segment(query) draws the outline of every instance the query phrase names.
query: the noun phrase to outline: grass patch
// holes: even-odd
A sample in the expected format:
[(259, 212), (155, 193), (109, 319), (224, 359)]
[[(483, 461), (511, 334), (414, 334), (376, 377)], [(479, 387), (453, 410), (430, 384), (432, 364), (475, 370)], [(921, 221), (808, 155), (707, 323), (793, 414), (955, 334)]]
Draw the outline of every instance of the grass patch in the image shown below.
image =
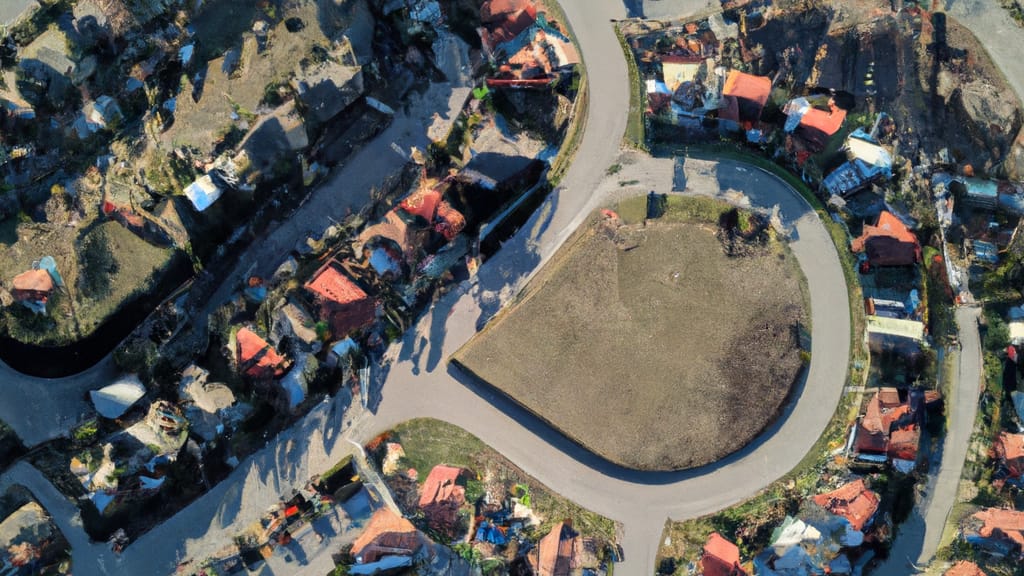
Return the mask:
[(422, 418), (408, 421), (395, 427), (393, 434), (402, 445), (405, 453), (402, 465), (414, 468), (419, 472), (418, 480), (421, 485), (433, 467), (442, 464), (466, 468), (481, 476), (489, 474), (509, 484), (526, 484), (529, 488), (533, 509), (543, 520), (536, 534), (543, 535), (549, 531), (552, 525), (566, 518), (572, 518), (574, 527), (585, 535), (600, 537), (610, 542), (616, 542), (617, 527), (614, 521), (590, 511), (559, 495), (525, 473), (496, 451), (468, 432), (454, 425), (434, 419)]
[[(716, 199), (669, 196), (663, 217), (641, 224), (646, 213), (646, 195), (626, 200), (616, 207), (624, 225), (615, 227), (595, 216), (527, 288), (518, 302), (455, 355), (454, 360), (584, 446), (614, 462), (637, 469), (683, 469), (714, 461), (746, 444), (775, 418), (802, 366), (795, 330), (805, 315), (800, 266), (769, 233), (741, 243), (740, 256), (728, 256), (719, 235), (719, 220), (737, 209)], [(759, 349), (759, 362), (737, 362), (731, 349)], [(587, 382), (585, 393), (604, 400), (596, 405), (579, 403), (579, 382)], [(753, 221), (747, 212), (734, 215), (740, 226)]]
[(636, 62), (625, 38), (618, 25), (615, 25), (615, 32), (623, 52), (627, 65), (630, 84), (630, 97), (629, 112), (626, 131), (624, 139), (626, 145), (641, 150), (646, 150), (645, 127), (643, 97), (644, 89)]

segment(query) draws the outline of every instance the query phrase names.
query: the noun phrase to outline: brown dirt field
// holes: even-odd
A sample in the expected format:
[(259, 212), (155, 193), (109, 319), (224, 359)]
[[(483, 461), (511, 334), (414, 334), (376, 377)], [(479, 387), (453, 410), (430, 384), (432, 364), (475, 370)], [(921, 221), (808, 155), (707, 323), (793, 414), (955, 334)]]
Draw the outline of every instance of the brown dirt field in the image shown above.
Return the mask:
[(593, 219), (527, 288), (519, 300), (455, 355), (455, 360), (597, 454), (626, 467), (649, 470), (685, 469), (713, 462), (744, 446), (775, 419), (802, 366), (795, 326), (806, 317), (800, 268), (782, 244), (773, 240), (758, 255), (727, 258), (712, 225), (689, 222), (650, 221), (646, 227), (631, 225), (610, 231)]

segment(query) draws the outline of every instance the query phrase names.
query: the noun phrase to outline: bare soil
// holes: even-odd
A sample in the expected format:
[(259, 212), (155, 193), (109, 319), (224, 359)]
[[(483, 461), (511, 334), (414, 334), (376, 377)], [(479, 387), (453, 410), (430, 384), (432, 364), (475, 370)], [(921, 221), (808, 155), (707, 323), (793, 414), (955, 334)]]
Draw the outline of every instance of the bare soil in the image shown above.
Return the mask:
[(715, 234), (718, 226), (674, 218), (671, 210), (663, 220), (611, 228), (596, 217), (531, 284), (513, 306), (455, 355), (455, 360), (596, 453), (626, 467), (648, 470), (686, 469), (715, 461), (745, 445), (775, 419), (803, 364), (798, 345), (798, 324), (806, 317), (799, 266), (781, 243), (771, 239), (765, 248), (743, 257), (728, 257)]

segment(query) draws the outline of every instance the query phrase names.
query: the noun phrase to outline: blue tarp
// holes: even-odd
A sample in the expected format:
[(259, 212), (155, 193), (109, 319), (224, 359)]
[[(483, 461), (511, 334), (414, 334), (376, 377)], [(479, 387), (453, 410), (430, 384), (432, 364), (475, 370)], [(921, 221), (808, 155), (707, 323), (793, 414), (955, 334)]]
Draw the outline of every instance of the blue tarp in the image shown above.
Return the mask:
[(50, 256), (44, 256), (39, 262), (39, 268), (47, 271), (56, 285), (61, 288), (64, 284), (62, 278), (57, 269), (55, 260)]
[(491, 543), (497, 545), (504, 545), (507, 543), (507, 539), (502, 531), (489, 522), (485, 521), (480, 524), (476, 534), (476, 540)]

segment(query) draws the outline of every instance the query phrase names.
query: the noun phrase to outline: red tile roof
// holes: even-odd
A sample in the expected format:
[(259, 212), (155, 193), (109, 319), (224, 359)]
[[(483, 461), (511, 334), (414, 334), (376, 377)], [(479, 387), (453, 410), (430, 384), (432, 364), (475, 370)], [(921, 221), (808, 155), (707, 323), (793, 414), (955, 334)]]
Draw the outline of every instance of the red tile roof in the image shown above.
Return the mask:
[(1010, 473), (1011, 477), (1015, 478), (1024, 476), (1024, 434), (1013, 434), (1006, 432), (1002, 432), (996, 440), (994, 444), (994, 450), (997, 458), (1004, 462)]
[(435, 230), (443, 235), (446, 239), (450, 241), (456, 237), (465, 227), (466, 223), (465, 217), (458, 211), (445, 201), (442, 201), (438, 208), (435, 224)]
[(44, 269), (37, 269), (24, 272), (14, 277), (12, 287), (14, 291), (25, 292), (48, 293), (53, 290), (53, 280), (50, 274)]
[(486, 23), (503, 20), (521, 11), (531, 9), (535, 9), (534, 3), (530, 0), (485, 0), (481, 6), (480, 11), (481, 20)]
[(236, 334), (236, 351), (239, 369), (248, 376), (254, 378), (273, 378), (283, 375), (286, 358), (282, 356), (262, 338), (250, 329), (242, 327)]
[(423, 540), (416, 528), (406, 519), (398, 516), (388, 508), (384, 507), (376, 511), (370, 519), (364, 530), (352, 545), (351, 554), (356, 557), (361, 559), (363, 563), (372, 563), (385, 556), (403, 555), (407, 556), (413, 554), (421, 547)]
[(852, 482), (848, 483), (831, 492), (817, 495), (813, 497), (814, 502), (832, 513), (847, 519), (855, 530), (862, 530), (865, 524), (873, 517), (879, 506), (879, 498), (878, 494), (868, 489), (862, 478)]
[(944, 576), (988, 576), (975, 563), (968, 561), (960, 561), (953, 565), (950, 569), (945, 572)]
[(1024, 511), (1006, 510), (989, 508), (973, 514), (973, 518), (980, 520), (984, 523), (979, 533), (984, 538), (1001, 537), (1009, 540), (1024, 548)]
[(852, 241), (852, 252), (866, 252), (870, 263), (877, 265), (910, 265), (921, 261), (921, 249), (916, 236), (894, 214), (884, 210), (880, 215), (876, 226), (864, 225), (862, 236)]
[(800, 122), (800, 126), (806, 128), (816, 130), (823, 133), (827, 136), (832, 136), (841, 128), (846, 116), (846, 111), (837, 107), (830, 100), (830, 110), (827, 111), (818, 109), (813, 107), (806, 111)]
[[(533, 4), (529, 3), (524, 9), (510, 12), (500, 13), (491, 8), (488, 20), (484, 20), (484, 26), (478, 30), (483, 45), (486, 51), (492, 52), (500, 45), (513, 39), (533, 25), (536, 20), (537, 10)], [(481, 10), (482, 15), (487, 4)]]
[(367, 294), (358, 286), (332, 265), (327, 265), (304, 287), (323, 300), (337, 304), (348, 304), (362, 301), (368, 298)]
[(729, 72), (722, 92), (723, 96), (732, 96), (756, 103), (759, 108), (763, 108), (771, 94), (772, 83), (770, 78), (747, 74), (734, 69)]
[(747, 574), (741, 568), (738, 547), (717, 532), (710, 535), (703, 549), (703, 555), (700, 560), (700, 568), (704, 576), (739, 576)]
[(418, 216), (430, 223), (434, 221), (439, 205), (442, 201), (442, 197), (441, 193), (435, 190), (427, 188), (421, 188), (411, 194), (399, 204), (399, 208), (412, 215)]
[(580, 536), (572, 528), (571, 522), (567, 521), (554, 525), (552, 529), (538, 544), (537, 556), (532, 560), (537, 563), (534, 567), (536, 576), (569, 576), (571, 572), (579, 567), (578, 557), (582, 543)]
[(453, 501), (461, 505), (464, 501), (465, 489), (455, 483), (463, 473), (463, 469), (442, 465), (437, 465), (430, 472), (423, 486), (419, 502), (419, 507), (424, 508), (436, 503)]
[(890, 435), (887, 453), (889, 457), (903, 460), (916, 461), (921, 433), (920, 428), (915, 426), (911, 428), (894, 430)]
[(898, 399), (898, 393), (895, 388), (881, 388), (869, 402), (862, 423), (863, 427), (871, 433), (889, 434), (893, 425), (902, 417), (910, 413), (910, 403), (901, 403)]

